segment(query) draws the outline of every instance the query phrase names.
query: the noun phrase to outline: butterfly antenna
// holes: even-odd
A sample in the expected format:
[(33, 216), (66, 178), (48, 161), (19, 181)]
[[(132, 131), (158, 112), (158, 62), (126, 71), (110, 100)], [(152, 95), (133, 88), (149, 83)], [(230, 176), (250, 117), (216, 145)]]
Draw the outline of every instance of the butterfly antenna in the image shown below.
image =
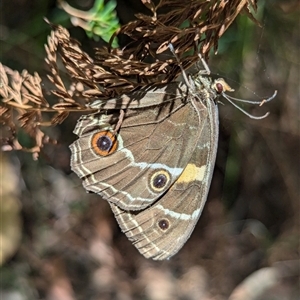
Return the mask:
[(277, 94), (277, 90), (275, 90), (274, 94), (270, 97), (266, 99), (264, 99), (261, 101), (246, 100), (238, 98), (237, 98), (227, 95), (226, 96), (232, 100), (235, 101), (239, 102), (252, 104), (262, 106), (263, 104), (268, 102), (275, 98)]
[(269, 114), (269, 112), (262, 116), (255, 116), (247, 112), (235, 103), (233, 102), (235, 101), (252, 104), (261, 106), (265, 103), (270, 101), (275, 98), (275, 97), (277, 94), (277, 90), (275, 90), (274, 94), (270, 97), (261, 101), (257, 101), (245, 100), (237, 98), (232, 97), (224, 93), (222, 93), (222, 96), (234, 106), (246, 115), (252, 119), (256, 119), (257, 120), (262, 119), (268, 116)]

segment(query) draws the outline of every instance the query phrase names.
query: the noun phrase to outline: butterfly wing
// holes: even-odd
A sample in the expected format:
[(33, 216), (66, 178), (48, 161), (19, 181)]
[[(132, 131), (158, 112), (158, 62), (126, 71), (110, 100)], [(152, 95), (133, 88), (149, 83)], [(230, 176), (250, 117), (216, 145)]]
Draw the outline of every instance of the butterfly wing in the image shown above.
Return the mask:
[[(148, 90), (148, 95), (141, 99), (138, 106), (126, 110), (124, 119), (117, 135), (117, 146), (114, 152), (106, 156), (99, 155), (98, 142), (95, 138), (99, 132), (108, 132), (112, 133), (118, 121), (119, 112), (106, 115), (100, 113), (82, 117), (79, 121), (74, 131), (79, 137), (70, 147), (72, 153), (71, 160), (71, 168), (78, 176), (82, 178), (84, 187), (89, 191), (98, 193), (105, 199), (127, 211), (140, 210), (149, 206), (163, 195), (178, 178), (181, 174), (191, 158), (204, 125), (202, 121), (207, 115), (207, 109), (196, 109), (194, 105), (176, 92), (172, 98), (176, 100), (163, 102), (159, 105), (150, 106), (153, 96)], [(166, 94), (171, 98), (172, 90)]]
[[(145, 210), (137, 212), (132, 212), (124, 210), (112, 203), (110, 204), (117, 220), (122, 230), (133, 243), (138, 250), (147, 258), (152, 258), (158, 260), (169, 258), (180, 250), (191, 234), (200, 216), (206, 200), (211, 180), (215, 161), (218, 137), (218, 112), (217, 107), (214, 102), (208, 99), (205, 119), (202, 120), (203, 125), (194, 151), (181, 175), (174, 183), (165, 194), (160, 197), (153, 205)], [(198, 110), (201, 111), (204, 105), (201, 102), (197, 102)]]

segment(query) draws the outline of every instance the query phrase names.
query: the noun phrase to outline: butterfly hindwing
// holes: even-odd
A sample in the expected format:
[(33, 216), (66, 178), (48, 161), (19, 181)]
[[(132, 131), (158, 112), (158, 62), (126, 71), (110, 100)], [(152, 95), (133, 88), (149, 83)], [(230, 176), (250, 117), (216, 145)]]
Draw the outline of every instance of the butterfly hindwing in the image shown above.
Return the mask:
[[(184, 170), (181, 175), (161, 198), (160, 198), (150, 207), (144, 210), (138, 212), (126, 211), (111, 202), (111, 207), (122, 230), (133, 243), (135, 246), (145, 257), (160, 260), (165, 259), (170, 257), (179, 251), (191, 234), (199, 218), (206, 200), (209, 187), (213, 171), (216, 153), (216, 147), (218, 136), (217, 106), (212, 101), (208, 103), (206, 119), (202, 121), (203, 125), (201, 132), (197, 141), (197, 145)], [(198, 107), (203, 104), (197, 103)]]

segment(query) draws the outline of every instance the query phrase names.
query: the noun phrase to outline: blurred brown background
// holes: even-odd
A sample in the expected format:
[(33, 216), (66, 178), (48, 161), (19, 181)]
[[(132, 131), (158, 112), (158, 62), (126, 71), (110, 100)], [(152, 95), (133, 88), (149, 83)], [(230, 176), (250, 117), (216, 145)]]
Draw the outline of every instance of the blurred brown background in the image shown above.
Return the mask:
[[(120, 231), (110, 211), (108, 204), (97, 195), (87, 194), (81, 185), (81, 181), (70, 171), (69, 162), (70, 153), (68, 146), (76, 137), (71, 133), (79, 115), (73, 114), (60, 126), (46, 129), (50, 136), (58, 139), (59, 144), (46, 146), (38, 161), (33, 161), (31, 154), (20, 152), (1, 153), (1, 238), (2, 242), (1, 293), (3, 300), (24, 299), (56, 299), (60, 300), (79, 299), (144, 299), (148, 300), (189, 299), (219, 300), (228, 299), (295, 300), (300, 298), (299, 279), (299, 102), (299, 20), (300, 10), (298, 1), (258, 1), (259, 10), (256, 16), (263, 26), (259, 28), (245, 16), (241, 15), (221, 39), (217, 56), (212, 54), (209, 63), (211, 70), (224, 78), (236, 91), (235, 96), (255, 100), (268, 97), (278, 90), (278, 97), (261, 108), (246, 107), (252, 114), (259, 115), (271, 111), (266, 119), (259, 121), (251, 120), (223, 100), (224, 105), (220, 105), (220, 140), (214, 176), (206, 206), (193, 234), (182, 250), (169, 261), (157, 262), (144, 259)], [(71, 27), (66, 15), (57, 6), (55, 1), (4, 0), (0, 2), (0, 59), (3, 64), (19, 71), (26, 69), (31, 73), (37, 71), (43, 79), (46, 73), (44, 60), (45, 54), (43, 46), (50, 31), (49, 27), (43, 20), (44, 15), (52, 22), (61, 24), (69, 29), (73, 37), (81, 41), (85, 51), (92, 53), (92, 48), (101, 44), (88, 39), (82, 29)], [(118, 1), (118, 15), (122, 24), (133, 18), (133, 13), (147, 12), (138, 0)], [(92, 6), (93, 1), (69, 1), (72, 6), (85, 10)]]

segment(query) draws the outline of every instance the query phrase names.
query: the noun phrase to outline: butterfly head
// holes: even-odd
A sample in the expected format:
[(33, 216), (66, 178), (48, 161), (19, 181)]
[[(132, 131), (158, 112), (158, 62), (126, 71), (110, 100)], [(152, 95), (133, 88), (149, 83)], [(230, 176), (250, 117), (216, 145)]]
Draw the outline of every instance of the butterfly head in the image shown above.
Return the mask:
[(228, 91), (230, 91), (231, 92), (235, 90), (231, 88), (223, 78), (219, 78), (215, 80), (214, 80), (211, 86), (218, 94), (222, 94)]

